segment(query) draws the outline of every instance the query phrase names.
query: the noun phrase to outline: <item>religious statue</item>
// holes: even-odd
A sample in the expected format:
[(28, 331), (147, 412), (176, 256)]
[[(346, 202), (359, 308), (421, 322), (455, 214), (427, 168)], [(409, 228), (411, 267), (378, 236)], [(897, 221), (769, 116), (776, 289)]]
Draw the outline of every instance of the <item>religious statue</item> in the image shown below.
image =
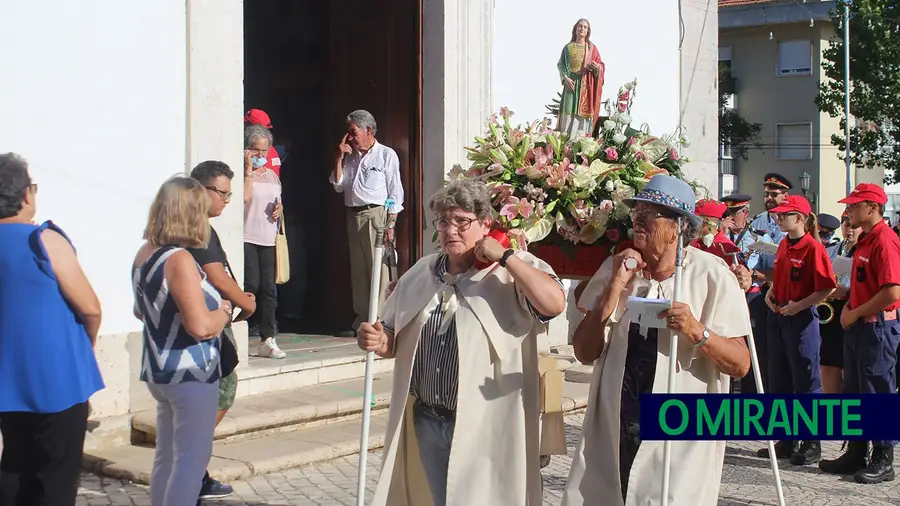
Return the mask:
[(601, 109), (601, 98), (605, 75), (605, 65), (601, 59), (598, 49), (590, 40), (591, 29), (589, 20), (581, 18), (577, 21), (572, 30), (571, 42), (564, 46), (557, 65), (563, 87), (562, 98), (560, 102), (557, 130), (566, 134), (571, 138), (578, 134), (591, 135)]

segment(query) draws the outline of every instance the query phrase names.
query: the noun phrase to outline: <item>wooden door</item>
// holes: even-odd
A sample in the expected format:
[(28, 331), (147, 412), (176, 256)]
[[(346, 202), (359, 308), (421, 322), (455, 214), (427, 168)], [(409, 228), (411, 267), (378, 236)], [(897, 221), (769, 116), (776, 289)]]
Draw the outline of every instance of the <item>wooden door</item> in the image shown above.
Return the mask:
[[(420, 68), (420, 0), (346, 0), (339, 2), (330, 2), (327, 72), (325, 77), (327, 93), (325, 130), (331, 142), (326, 147), (328, 160), (332, 160), (338, 143), (346, 129), (345, 120), (348, 113), (357, 109), (366, 109), (375, 117), (378, 127), (377, 138), (379, 142), (394, 149), (399, 157), (401, 177), (405, 195), (403, 212), (399, 215), (396, 234), (401, 273), (421, 256), (422, 212), (420, 146), (421, 77)], [(336, 326), (353, 320), (343, 198), (335, 193), (327, 202), (324, 216), (327, 221), (329, 255), (325, 267), (332, 281), (323, 290), (329, 312), (334, 314)]]

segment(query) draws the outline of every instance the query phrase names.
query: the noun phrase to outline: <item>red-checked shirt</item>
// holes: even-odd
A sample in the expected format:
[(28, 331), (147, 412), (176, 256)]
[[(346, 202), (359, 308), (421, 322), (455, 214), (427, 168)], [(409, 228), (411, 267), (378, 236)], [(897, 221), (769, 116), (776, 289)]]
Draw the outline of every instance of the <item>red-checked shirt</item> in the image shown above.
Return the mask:
[(271, 146), (269, 149), (265, 166), (273, 171), (280, 176), (281, 159), (279, 154), (274, 146)]
[(691, 245), (699, 250), (713, 254), (723, 259), (729, 267), (735, 264), (735, 253), (739, 253), (742, 251), (723, 232), (719, 231), (714, 237), (712, 244), (708, 247), (699, 239), (692, 242)]
[[(859, 240), (854, 251), (850, 287), (850, 308), (856, 308), (869, 301), (883, 287), (887, 285), (900, 284), (900, 238), (883, 222), (879, 222), (870, 232), (862, 235)], [(890, 310), (900, 308), (900, 301), (898, 301), (883, 310)]]
[(836, 280), (828, 253), (823, 244), (819, 241), (815, 240), (811, 234), (807, 233), (795, 244), (791, 245), (787, 236), (780, 242), (775, 259), (772, 281), (775, 301), (782, 305), (792, 301), (797, 302), (820, 290), (836, 288)]

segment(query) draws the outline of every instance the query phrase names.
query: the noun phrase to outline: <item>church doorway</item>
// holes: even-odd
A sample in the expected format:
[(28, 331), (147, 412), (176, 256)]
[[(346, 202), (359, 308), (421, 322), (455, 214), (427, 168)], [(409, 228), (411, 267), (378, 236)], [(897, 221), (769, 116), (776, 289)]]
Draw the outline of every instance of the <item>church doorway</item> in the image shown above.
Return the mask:
[(348, 329), (353, 319), (343, 201), (327, 183), (336, 150), (345, 128), (344, 119), (352, 109), (368, 109), (378, 121), (378, 140), (394, 149), (399, 157), (406, 202), (396, 226), (401, 273), (422, 255), (421, 79), (421, 0), (346, 0), (339, 2), (311, 0), (271, 0), (264, 2), (244, 2), (244, 109), (259, 108), (271, 116), (276, 146), (282, 157), (281, 175), (288, 238), (291, 249), (292, 279), (279, 288), (279, 327), (281, 332), (328, 334)]

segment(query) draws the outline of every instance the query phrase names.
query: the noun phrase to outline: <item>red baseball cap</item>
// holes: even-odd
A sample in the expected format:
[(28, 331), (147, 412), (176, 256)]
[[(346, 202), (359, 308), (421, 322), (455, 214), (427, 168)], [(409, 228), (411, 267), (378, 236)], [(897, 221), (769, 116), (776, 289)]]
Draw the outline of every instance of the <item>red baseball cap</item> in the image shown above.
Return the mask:
[(811, 212), (811, 206), (807, 199), (798, 195), (787, 195), (780, 205), (768, 211), (771, 213), (784, 213), (797, 212), (808, 216)]
[(698, 216), (718, 219), (722, 218), (727, 208), (726, 204), (714, 200), (704, 199), (697, 202), (695, 206), (695, 214)]
[(853, 204), (867, 201), (883, 205), (887, 203), (887, 197), (883, 189), (877, 185), (869, 183), (859, 183), (854, 189), (846, 198), (838, 201), (838, 203), (847, 204)]
[(262, 110), (258, 109), (251, 109), (244, 115), (244, 120), (246, 123), (255, 124), (261, 125), (269, 129), (273, 128), (270, 118), (268, 114)]

